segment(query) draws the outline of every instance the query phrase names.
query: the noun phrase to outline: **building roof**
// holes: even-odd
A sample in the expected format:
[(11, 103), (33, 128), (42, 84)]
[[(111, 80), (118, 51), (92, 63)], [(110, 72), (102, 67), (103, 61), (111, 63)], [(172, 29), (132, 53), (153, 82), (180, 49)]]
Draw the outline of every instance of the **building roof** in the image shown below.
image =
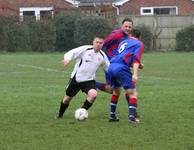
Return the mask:
[(90, 4), (105, 3), (109, 3), (113, 4), (117, 6), (120, 6), (129, 1), (131, 0), (76, 0), (77, 3), (82, 4), (87, 4), (85, 3)]
[(113, 4), (117, 6), (120, 6), (129, 1), (131, 0), (119, 0), (113, 3)]
[(78, 2), (83, 3), (113, 3), (121, 0), (77, 0)]
[(79, 1), (75, 0), (64, 0), (67, 2), (71, 4), (75, 5), (79, 3)]

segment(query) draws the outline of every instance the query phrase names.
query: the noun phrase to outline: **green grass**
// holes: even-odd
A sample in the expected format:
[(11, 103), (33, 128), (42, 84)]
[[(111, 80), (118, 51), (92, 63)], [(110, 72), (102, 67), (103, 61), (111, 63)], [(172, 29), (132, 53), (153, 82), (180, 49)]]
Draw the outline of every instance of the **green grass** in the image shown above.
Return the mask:
[[(140, 73), (140, 79), (138, 83), (139, 99), (139, 112), (141, 116), (141, 123), (136, 126), (129, 124), (127, 118), (127, 105), (124, 96), (121, 97), (118, 106), (118, 114), (120, 118), (120, 122), (116, 123), (108, 123), (109, 103), (110, 95), (100, 92), (94, 105), (89, 111), (89, 116), (88, 120), (81, 122), (76, 121), (73, 116), (76, 108), (80, 107), (85, 99), (85, 95), (80, 92), (72, 102), (63, 119), (59, 120), (54, 119), (55, 113), (58, 111), (59, 103), (64, 94), (73, 65), (73, 62), (65, 69), (60, 62), (63, 57), (63, 53), (57, 53), (53, 54), (0, 54), (0, 150), (194, 150), (194, 57), (194, 53), (144, 53), (143, 60), (145, 67)], [(102, 81), (104, 80), (103, 71), (100, 69), (97, 74), (97, 79)]]

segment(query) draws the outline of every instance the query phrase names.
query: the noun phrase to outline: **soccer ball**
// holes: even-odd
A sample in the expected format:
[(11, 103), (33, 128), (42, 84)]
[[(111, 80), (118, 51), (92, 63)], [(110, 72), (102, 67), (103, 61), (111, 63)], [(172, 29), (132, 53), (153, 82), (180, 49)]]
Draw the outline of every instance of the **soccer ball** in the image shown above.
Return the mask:
[(88, 118), (88, 111), (86, 109), (82, 108), (78, 108), (75, 112), (74, 117), (75, 115), (75, 119), (80, 121), (84, 120)]

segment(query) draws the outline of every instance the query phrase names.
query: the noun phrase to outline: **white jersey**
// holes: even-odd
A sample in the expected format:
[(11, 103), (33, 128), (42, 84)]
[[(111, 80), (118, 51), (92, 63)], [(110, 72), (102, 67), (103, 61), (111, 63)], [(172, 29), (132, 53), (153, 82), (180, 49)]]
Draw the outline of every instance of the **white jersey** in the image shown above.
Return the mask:
[(84, 45), (86, 46), (81, 46), (72, 50), (71, 50), (65, 54), (64, 55), (64, 60), (69, 60), (76, 59), (76, 63), (74, 67), (74, 69), (71, 75), (71, 79), (72, 77), (73, 79), (74, 75), (77, 82), (82, 82), (91, 80), (95, 80), (96, 76), (96, 72), (99, 66), (101, 65), (106, 72), (108, 70), (109, 62), (108, 58), (107, 57), (103, 51), (101, 50), (97, 52), (95, 52), (92, 45)]

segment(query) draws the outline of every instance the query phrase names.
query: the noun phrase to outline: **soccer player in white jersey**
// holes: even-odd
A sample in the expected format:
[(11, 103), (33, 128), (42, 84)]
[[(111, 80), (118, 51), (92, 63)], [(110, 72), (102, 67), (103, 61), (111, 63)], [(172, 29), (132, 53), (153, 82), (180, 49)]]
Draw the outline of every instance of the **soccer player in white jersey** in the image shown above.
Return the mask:
[(56, 118), (62, 118), (65, 111), (68, 107), (70, 102), (75, 95), (81, 90), (82, 92), (86, 93), (87, 97), (84, 103), (81, 107), (87, 110), (91, 107), (95, 100), (97, 96), (96, 86), (95, 81), (96, 83), (95, 78), (96, 72), (99, 66), (102, 66), (105, 71), (109, 70), (108, 69), (109, 63), (108, 59), (105, 54), (101, 49), (103, 45), (103, 38), (96, 36), (93, 40), (93, 45), (85, 45), (71, 50), (65, 54), (64, 53), (64, 58), (63, 62), (65, 67), (71, 60), (76, 59), (76, 64), (75, 64), (73, 72), (72, 72), (70, 80), (66, 90), (66, 94), (61, 102), (58, 114), (57, 114)]

